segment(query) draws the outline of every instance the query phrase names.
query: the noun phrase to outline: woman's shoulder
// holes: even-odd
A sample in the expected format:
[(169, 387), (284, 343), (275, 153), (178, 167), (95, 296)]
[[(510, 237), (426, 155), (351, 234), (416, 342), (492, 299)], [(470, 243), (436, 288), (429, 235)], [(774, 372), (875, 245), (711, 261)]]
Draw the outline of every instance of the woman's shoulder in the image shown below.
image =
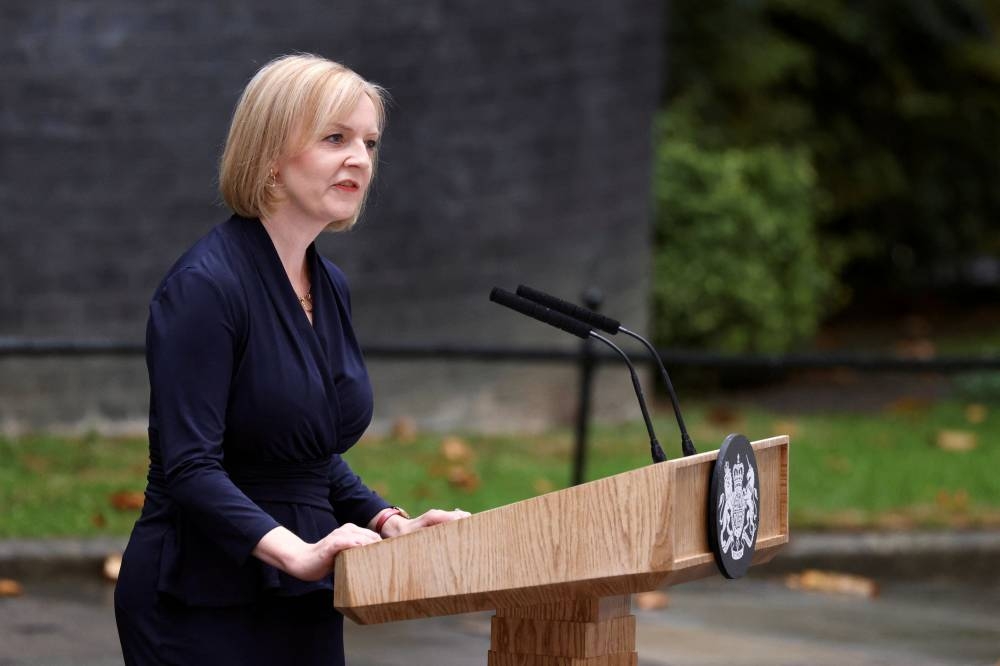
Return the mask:
[(160, 298), (169, 290), (211, 289), (227, 301), (242, 300), (241, 276), (245, 262), (241, 261), (238, 232), (234, 225), (239, 224), (239, 219), (231, 219), (215, 227), (197, 241), (177, 259), (168, 271), (154, 293), (153, 300)]

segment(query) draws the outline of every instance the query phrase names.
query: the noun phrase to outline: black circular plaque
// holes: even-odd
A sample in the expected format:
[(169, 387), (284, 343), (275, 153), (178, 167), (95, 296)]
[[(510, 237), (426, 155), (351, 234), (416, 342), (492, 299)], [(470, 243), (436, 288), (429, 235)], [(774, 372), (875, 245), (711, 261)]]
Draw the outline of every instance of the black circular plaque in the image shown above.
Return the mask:
[(709, 542), (720, 570), (725, 577), (732, 579), (742, 577), (749, 568), (754, 552), (759, 524), (760, 493), (759, 476), (755, 455), (748, 439), (743, 434), (731, 434), (723, 441), (712, 475), (709, 492), (708, 513)]

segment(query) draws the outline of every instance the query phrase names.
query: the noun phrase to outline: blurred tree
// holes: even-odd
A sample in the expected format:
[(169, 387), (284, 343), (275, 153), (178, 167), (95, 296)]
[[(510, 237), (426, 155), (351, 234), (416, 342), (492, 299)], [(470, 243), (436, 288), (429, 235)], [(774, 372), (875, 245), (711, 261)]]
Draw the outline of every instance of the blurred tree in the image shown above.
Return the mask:
[(714, 148), (777, 145), (807, 152), (813, 160), (826, 208), (820, 212), (820, 232), (830, 257), (849, 260), (843, 276), (856, 289), (875, 282), (905, 289), (961, 279), (971, 257), (1000, 251), (1000, 124), (1000, 50), (995, 29), (1000, 23), (1000, 2), (965, 0), (830, 0), (671, 0), (665, 36), (669, 55), (665, 93), (667, 121), (681, 127), (701, 146)]
[(712, 148), (699, 145), (675, 124), (663, 127), (666, 136), (659, 144), (656, 162), (656, 243), (653, 286), (654, 324), (658, 344), (718, 349), (733, 352), (773, 352), (787, 350), (813, 334), (827, 306), (834, 282), (829, 262), (821, 258), (815, 232), (816, 191), (814, 171), (806, 151), (775, 146)]

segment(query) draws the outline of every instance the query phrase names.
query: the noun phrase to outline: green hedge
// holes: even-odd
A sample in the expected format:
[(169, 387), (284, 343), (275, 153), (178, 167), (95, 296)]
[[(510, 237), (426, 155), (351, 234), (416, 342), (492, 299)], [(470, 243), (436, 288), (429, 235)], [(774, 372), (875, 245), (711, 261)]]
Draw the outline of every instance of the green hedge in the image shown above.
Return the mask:
[(821, 260), (815, 228), (817, 201), (814, 170), (805, 151), (774, 147), (707, 149), (675, 132), (661, 131), (657, 151), (654, 189), (656, 201), (653, 302), (654, 327), (659, 344), (737, 352), (769, 352), (787, 350), (813, 334), (821, 317), (826, 313), (835, 282), (829, 261)]

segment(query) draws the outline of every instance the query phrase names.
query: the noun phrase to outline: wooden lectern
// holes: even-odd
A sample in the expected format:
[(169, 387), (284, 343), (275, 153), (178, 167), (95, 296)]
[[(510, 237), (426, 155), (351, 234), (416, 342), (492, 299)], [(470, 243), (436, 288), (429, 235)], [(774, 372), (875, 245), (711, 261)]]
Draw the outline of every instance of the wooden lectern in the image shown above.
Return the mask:
[[(335, 607), (357, 623), (368, 624), (494, 609), (489, 666), (636, 666), (635, 617), (631, 615), (629, 594), (719, 574), (708, 540), (707, 511), (710, 479), (718, 450), (648, 466), (476, 514), (472, 517), (338, 554), (335, 564)], [(760, 473), (760, 519), (753, 564), (767, 563), (788, 540), (788, 436), (780, 436), (751, 443)]]

